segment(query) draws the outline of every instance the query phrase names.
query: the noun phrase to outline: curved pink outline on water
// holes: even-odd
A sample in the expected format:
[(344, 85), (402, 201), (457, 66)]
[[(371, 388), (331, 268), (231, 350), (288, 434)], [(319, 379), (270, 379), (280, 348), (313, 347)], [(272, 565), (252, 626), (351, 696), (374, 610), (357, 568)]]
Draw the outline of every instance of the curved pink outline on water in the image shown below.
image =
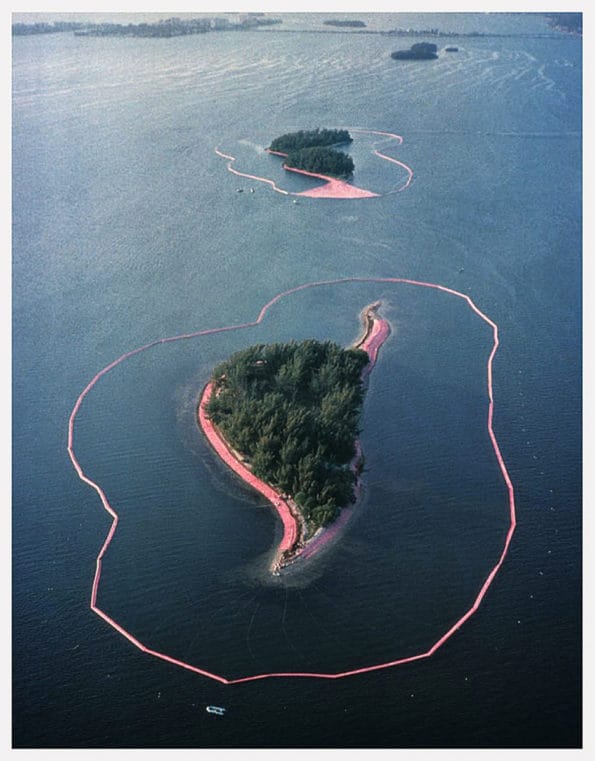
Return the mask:
[[(368, 190), (360, 188), (344, 180), (305, 170), (283, 164), (283, 168), (288, 171), (314, 178), (323, 180), (325, 184), (306, 191), (301, 191), (292, 195), (311, 197), (332, 198), (349, 198), (347, 199), (378, 197), (378, 194)], [(286, 158), (288, 154), (268, 148), (264, 150), (268, 153)]]
[[(398, 160), (386, 155), (375, 149), (373, 153), (377, 156), (401, 167), (407, 172), (407, 179), (403, 185), (399, 187), (381, 194), (358, 187), (347, 182), (335, 178), (290, 167), (284, 166), (284, 169), (325, 181), (324, 185), (309, 190), (297, 192), (287, 191), (281, 188), (271, 179), (241, 172), (231, 165), (238, 159), (232, 155), (223, 153), (217, 146), (215, 153), (223, 158), (228, 159), (227, 169), (234, 174), (268, 184), (277, 192), (287, 195), (302, 197), (348, 199), (372, 198), (381, 197), (406, 190), (411, 184), (413, 177), (413, 171), (409, 166)], [(404, 142), (402, 136), (389, 132), (356, 128), (348, 128), (352, 131), (364, 134), (372, 134), (395, 139), (400, 145)], [(283, 157), (288, 154), (277, 151), (265, 150), (269, 153)]]
[[(413, 178), (413, 170), (406, 164), (392, 157), (386, 155), (374, 148), (374, 154), (383, 159), (401, 166), (407, 172), (408, 177), (403, 186), (392, 191), (388, 191), (385, 195), (398, 192), (401, 192), (409, 187)], [(359, 128), (348, 128), (353, 132), (376, 134), (377, 135), (392, 138), (398, 141), (400, 146), (403, 142), (403, 137), (394, 133), (375, 130), (367, 130)]]
[(227, 169), (232, 173), (239, 176), (270, 184), (275, 191), (286, 195), (296, 195), (278, 187), (274, 181), (270, 179), (241, 172), (233, 167), (232, 164), (236, 161), (236, 157), (224, 153), (217, 148), (215, 148), (215, 153), (221, 157), (228, 159)]
[[(492, 370), (493, 360), (499, 345), (497, 325), (479, 309), (468, 295), (442, 285), (404, 278), (382, 277), (347, 277), (303, 284), (279, 293), (265, 304), (254, 321), (218, 328), (208, 329), (155, 340), (120, 356), (96, 374), (79, 395), (69, 418), (68, 431), (68, 453), (80, 479), (97, 491), (105, 510), (112, 516), (112, 524), (96, 560), (96, 567), (91, 594), (90, 608), (140, 650), (150, 655), (224, 684), (236, 684), (269, 678), (296, 677), (335, 679), (380, 670), (431, 657), (478, 609), (506, 557), (516, 526), (516, 514), (514, 490), (492, 426), (494, 408)], [(270, 308), (284, 297), (310, 288), (356, 282), (369, 283), (399, 283), (435, 289), (462, 298), (474, 312), (492, 328), (493, 346), (487, 361), (487, 383), (489, 404), (487, 418), (487, 428), (498, 463), (508, 491), (510, 523), (500, 557), (487, 576), (471, 606), (429, 649), (416, 655), (336, 673), (300, 672), (274, 672), (229, 679), (147, 647), (97, 606), (97, 594), (101, 576), (102, 560), (116, 530), (118, 517), (102, 488), (85, 474), (75, 455), (73, 446), (75, 418), (84, 399), (100, 378), (126, 359), (160, 344), (217, 333), (254, 327), (261, 323)]]

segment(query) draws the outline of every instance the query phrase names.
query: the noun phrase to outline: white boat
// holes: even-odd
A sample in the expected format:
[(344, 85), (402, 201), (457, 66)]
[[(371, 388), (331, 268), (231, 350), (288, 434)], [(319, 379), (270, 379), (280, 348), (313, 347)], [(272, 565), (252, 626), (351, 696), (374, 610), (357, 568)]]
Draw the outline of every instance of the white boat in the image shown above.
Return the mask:
[(226, 710), (225, 708), (217, 706), (212, 706), (210, 705), (206, 707), (206, 711), (209, 713), (222, 716), (225, 714)]

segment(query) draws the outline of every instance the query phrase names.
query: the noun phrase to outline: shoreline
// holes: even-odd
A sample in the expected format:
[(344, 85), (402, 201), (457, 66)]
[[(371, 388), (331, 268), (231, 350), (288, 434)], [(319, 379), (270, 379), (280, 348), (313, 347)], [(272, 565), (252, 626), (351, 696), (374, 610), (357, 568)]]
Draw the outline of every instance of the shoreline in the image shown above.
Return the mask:
[[(274, 180), (238, 170), (232, 165), (237, 161), (236, 157), (222, 151), (215, 146), (215, 153), (227, 161), (227, 170), (234, 175), (270, 185), (273, 190), (286, 196), (292, 196), (296, 204), (299, 197), (322, 198), (353, 200), (369, 198), (377, 198), (404, 191), (410, 186), (413, 179), (413, 170), (406, 164), (375, 149), (372, 150), (372, 154), (401, 168), (407, 173), (407, 179), (398, 186), (383, 193), (378, 193), (360, 188), (347, 182), (324, 175), (309, 173), (305, 170), (301, 170), (283, 165), (288, 171), (292, 171), (323, 180), (324, 184), (309, 190), (297, 192), (287, 190), (278, 186)], [(400, 146), (403, 142), (402, 136), (390, 132), (352, 127), (352, 131), (361, 134), (375, 135), (396, 140)], [(264, 148), (264, 152), (282, 157), (287, 157), (285, 153)]]
[[(312, 172), (283, 164), (283, 169), (310, 177), (323, 180), (325, 184), (312, 189), (295, 193), (298, 196), (324, 198), (338, 198), (349, 199), (378, 197), (377, 193), (356, 186), (344, 180)], [(286, 158), (288, 154), (266, 148), (265, 151), (271, 154)]]
[[(442, 284), (401, 277), (379, 276), (352, 276), (299, 284), (276, 294), (263, 304), (253, 319), (239, 324), (199, 329), (177, 335), (160, 337), (124, 352), (95, 373), (77, 396), (68, 419), (66, 449), (74, 470), (79, 480), (93, 491), (111, 520), (102, 544), (95, 557), (95, 570), (90, 592), (89, 607), (92, 612), (141, 653), (192, 673), (200, 675), (224, 685), (229, 685), (278, 678), (305, 678), (335, 680), (396, 667), (434, 657), (481, 608), (489, 591), (507, 559), (517, 526), (517, 514), (515, 490), (493, 426), (493, 420), (496, 408), (493, 377), (493, 364), (500, 345), (498, 324), (479, 308), (470, 295)], [(507, 527), (499, 555), (490, 564), (489, 574), (478, 580), (478, 591), (472, 594), (469, 604), (449, 618), (441, 627), (433, 642), (424, 641), (406, 655), (397, 654), (389, 660), (355, 665), (342, 671), (263, 671), (231, 677), (211, 671), (189, 660), (182, 660), (155, 648), (149, 641), (141, 640), (104, 610), (98, 600), (102, 579), (103, 560), (117, 531), (119, 515), (100, 483), (89, 476), (81, 464), (75, 443), (78, 416), (84, 405), (89, 403), (89, 394), (113, 370), (131, 358), (160, 346), (230, 331), (239, 331), (261, 325), (273, 306), (281, 300), (308, 289), (343, 285), (347, 283), (360, 283), (415, 286), (460, 299), (472, 313), (490, 328), (491, 348), (485, 364), (485, 392), (487, 403), (487, 414), (484, 423), (507, 493)]]
[[(280, 493), (269, 484), (255, 476), (241, 454), (232, 448), (206, 414), (206, 408), (213, 391), (213, 382), (209, 381), (202, 391), (197, 408), (197, 422), (212, 449), (235, 474), (269, 501), (280, 517), (283, 527), (283, 534), (268, 570), (274, 575), (278, 575), (281, 569), (301, 557), (305, 559), (311, 557), (336, 537), (353, 513), (354, 505), (343, 507), (335, 520), (329, 526), (318, 529), (312, 536), (308, 537), (306, 524), (299, 508), (290, 495)], [(364, 333), (348, 348), (365, 350), (369, 357), (369, 362), (363, 369), (361, 377), (365, 386), (377, 359), (379, 349), (390, 334), (390, 324), (376, 314), (382, 303), (378, 301), (366, 306), (360, 313)], [(349, 466), (357, 475), (355, 486), (356, 502), (361, 489), (360, 471), (362, 460), (361, 442), (355, 440), (356, 453)]]

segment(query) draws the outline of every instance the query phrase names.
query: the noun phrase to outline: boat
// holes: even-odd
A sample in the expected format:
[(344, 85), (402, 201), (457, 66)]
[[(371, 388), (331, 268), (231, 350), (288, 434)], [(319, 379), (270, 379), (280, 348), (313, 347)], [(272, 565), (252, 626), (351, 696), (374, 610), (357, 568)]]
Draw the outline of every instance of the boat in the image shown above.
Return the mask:
[(209, 713), (222, 716), (226, 713), (226, 709), (222, 707), (210, 705), (206, 707), (206, 711)]

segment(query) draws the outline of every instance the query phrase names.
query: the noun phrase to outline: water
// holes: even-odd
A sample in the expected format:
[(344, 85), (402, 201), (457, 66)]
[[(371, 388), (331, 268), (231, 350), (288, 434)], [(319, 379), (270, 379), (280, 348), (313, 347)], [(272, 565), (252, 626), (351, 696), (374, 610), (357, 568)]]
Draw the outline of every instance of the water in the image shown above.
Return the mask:
[[(542, 17), (449, 15), (452, 28), (526, 32), (526, 37), (448, 39), (461, 50), (430, 65), (396, 64), (388, 53), (415, 40), (349, 34), (225, 33), (166, 40), (79, 38), (64, 34), (14, 40), (13, 295), (14, 333), (13, 563), (14, 743), (16, 747), (569, 747), (580, 746), (580, 495), (581, 39), (568, 36), (533, 37), (548, 30)], [(160, 337), (252, 321), (271, 296), (305, 282), (353, 276), (410, 278), (444, 284), (468, 294), (499, 326), (501, 344), (494, 363), (495, 432), (517, 493), (518, 526), (508, 557), (477, 614), (429, 660), (344, 680), (279, 679), (226, 687), (140, 652), (88, 609), (95, 559), (110, 525), (96, 494), (77, 478), (66, 452), (67, 420), (77, 396), (96, 372), (121, 354)], [(102, 485), (122, 519), (105, 559), (98, 604), (148, 646), (231, 678), (279, 669), (340, 671), (424, 651), (468, 608), (500, 552), (507, 525), (506, 493), (485, 432), (485, 364), (491, 345), (489, 328), (456, 297), (410, 286), (367, 283), (319, 287), (282, 299), (258, 327), (155, 347), (121, 364), (98, 382), (84, 401), (75, 432), (75, 449), (85, 470)], [(279, 530), (270, 509), (228, 475), (205, 446), (194, 424), (194, 401), (213, 364), (248, 343), (312, 336), (348, 343), (358, 334), (357, 311), (380, 297), (395, 331), (383, 351), (367, 397), (362, 438), (368, 469), (361, 506), (341, 542), (309, 567), (273, 584), (262, 571)], [(254, 194), (234, 192), (244, 182), (228, 173), (215, 147), (261, 162), (253, 148), (290, 129), (330, 125), (394, 131), (405, 138), (393, 155), (414, 169), (414, 184), (404, 193), (363, 201), (301, 200), (299, 205), (259, 184)], [(407, 16), (386, 17), (387, 26), (446, 27), (445, 19)], [(367, 183), (387, 184), (387, 165), (365, 165)], [(224, 721), (203, 712), (209, 703), (228, 706)], [(288, 18), (288, 25), (313, 24), (311, 16)]]

